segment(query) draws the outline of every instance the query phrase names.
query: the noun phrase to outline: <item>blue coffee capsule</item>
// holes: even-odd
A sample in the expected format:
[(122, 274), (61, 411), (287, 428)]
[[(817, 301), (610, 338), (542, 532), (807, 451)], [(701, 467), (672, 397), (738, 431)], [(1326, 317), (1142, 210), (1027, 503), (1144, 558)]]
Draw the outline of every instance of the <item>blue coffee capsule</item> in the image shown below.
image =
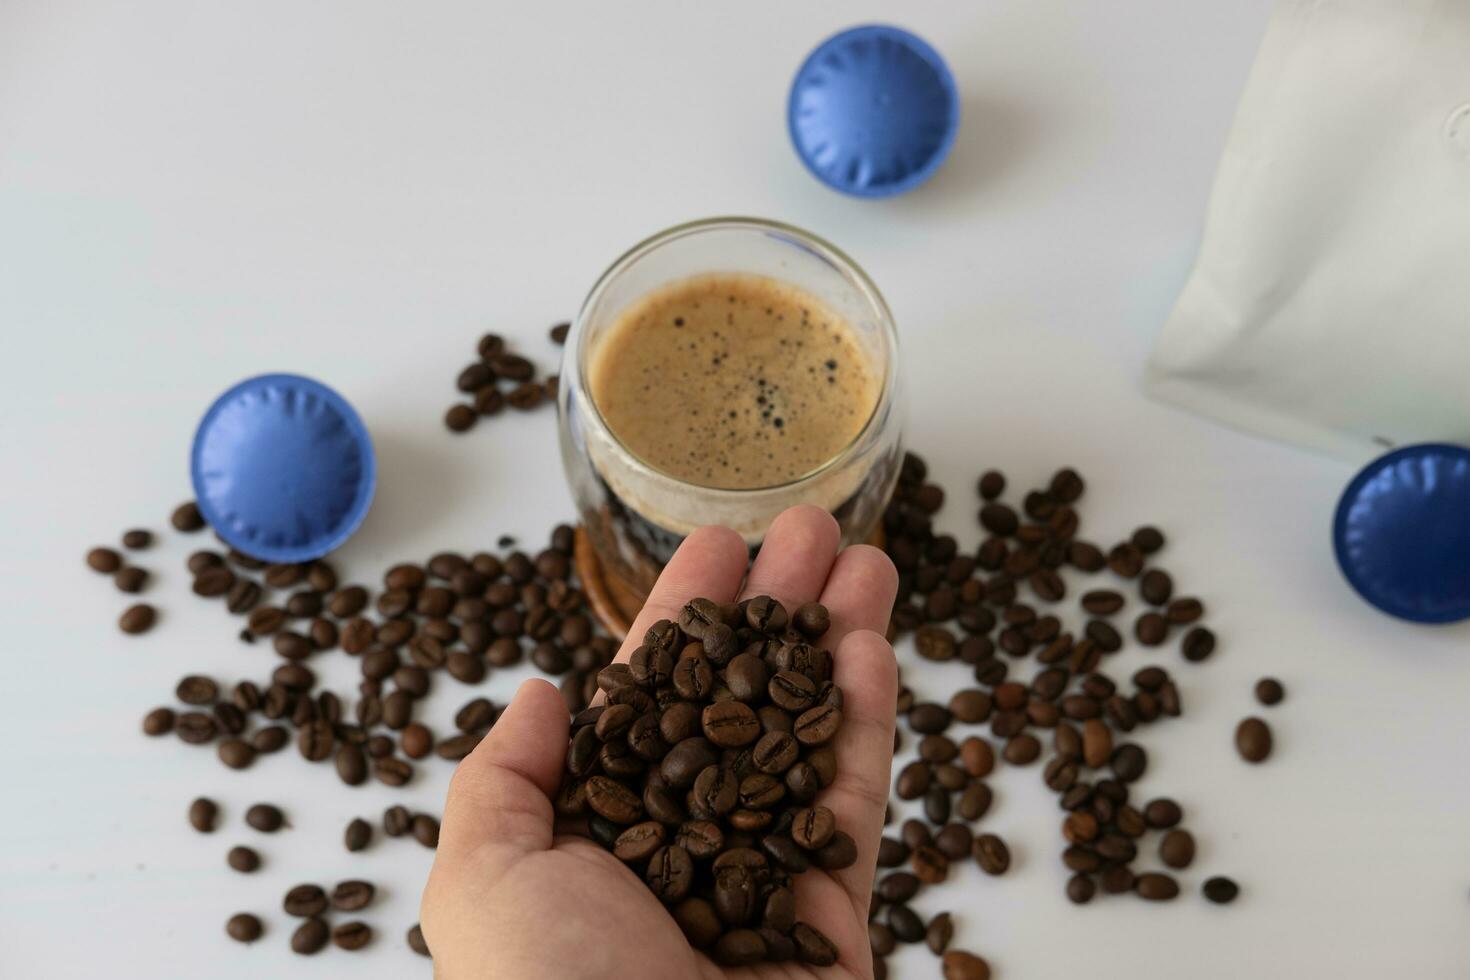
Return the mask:
[(936, 171), (952, 147), (959, 122), (959, 98), (954, 80), (942, 57), (928, 44), (909, 32), (891, 26), (869, 25), (849, 29), (823, 42), (807, 58), (796, 74), (788, 100), (788, 128), (799, 158), (817, 178), (838, 191), (860, 197), (886, 197), (917, 187)]
[(1409, 446), (1391, 452), (1373, 461), (1351, 481), (1338, 504), (1332, 529), (1337, 562), (1351, 585), (1365, 600), (1389, 615), (1420, 623), (1447, 623), (1470, 618), (1470, 448), (1435, 443)]
[(191, 456), (191, 474), (198, 507), (209, 524), (228, 545), (248, 555), (268, 562), (289, 563), (316, 559), (339, 547), (360, 525), (370, 506), (375, 486), (375, 456), (367, 429), (351, 405), (331, 388), (309, 378), (286, 374), (271, 374), (244, 380), (221, 395), (203, 416), (195, 435)]

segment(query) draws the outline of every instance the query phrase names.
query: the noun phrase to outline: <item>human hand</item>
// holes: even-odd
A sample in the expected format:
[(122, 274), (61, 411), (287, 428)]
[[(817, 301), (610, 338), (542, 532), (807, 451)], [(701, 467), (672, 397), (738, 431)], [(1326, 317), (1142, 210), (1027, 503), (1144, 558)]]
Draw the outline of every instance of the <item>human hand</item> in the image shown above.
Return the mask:
[(555, 833), (553, 799), (562, 777), (570, 720), (559, 692), (543, 679), (526, 681), (490, 732), (459, 766), (450, 785), (435, 862), (421, 904), (422, 928), (440, 980), (486, 977), (728, 977), (872, 976), (867, 917), (891, 769), (897, 678), (895, 656), (884, 636), (897, 588), (897, 573), (883, 552), (862, 544), (838, 551), (839, 531), (830, 514), (807, 505), (785, 511), (773, 524), (746, 581), (747, 549), (740, 536), (725, 528), (707, 527), (690, 534), (666, 567), (615, 660), (625, 663), (650, 625), (661, 619), (676, 620), (683, 604), (701, 596), (721, 602), (768, 593), (790, 609), (817, 599), (831, 612), (831, 627), (822, 642), (833, 654), (834, 681), (844, 690), (844, 723), (834, 743), (839, 775), (819, 798), (857, 843), (856, 863), (831, 872), (814, 868), (794, 880), (798, 916), (824, 933), (840, 951), (837, 965), (819, 970), (792, 961), (726, 969), (691, 947), (671, 915), (633, 870), (588, 838)]

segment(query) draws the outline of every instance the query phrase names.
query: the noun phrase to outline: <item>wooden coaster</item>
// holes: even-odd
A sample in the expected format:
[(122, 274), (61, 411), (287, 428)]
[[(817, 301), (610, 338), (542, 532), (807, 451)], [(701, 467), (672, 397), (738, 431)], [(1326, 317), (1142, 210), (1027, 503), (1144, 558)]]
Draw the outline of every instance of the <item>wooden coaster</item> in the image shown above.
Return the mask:
[[(581, 586), (595, 615), (605, 628), (619, 640), (625, 638), (645, 599), (625, 583), (605, 574), (600, 560), (584, 527), (579, 524), (576, 528), (574, 538), (574, 565)], [(881, 549), (886, 541), (881, 523), (869, 537), (868, 543)]]

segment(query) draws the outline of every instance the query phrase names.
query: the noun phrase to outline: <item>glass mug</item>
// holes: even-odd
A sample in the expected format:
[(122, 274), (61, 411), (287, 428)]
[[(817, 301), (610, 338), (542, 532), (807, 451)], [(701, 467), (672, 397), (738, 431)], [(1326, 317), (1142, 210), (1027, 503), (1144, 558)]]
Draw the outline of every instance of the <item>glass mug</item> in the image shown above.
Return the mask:
[[(874, 284), (854, 262), (835, 247), (812, 234), (784, 224), (753, 218), (715, 218), (678, 225), (646, 239), (617, 259), (591, 289), (565, 340), (558, 396), (559, 430), (563, 463), (581, 520), (577, 541), (577, 568), (594, 608), (614, 632), (625, 632), (662, 568), (684, 537), (698, 526), (717, 523), (737, 530), (754, 552), (774, 517), (789, 506), (807, 502), (825, 508), (838, 519), (843, 545), (872, 538), (894, 487), (901, 461), (896, 329), (890, 312)], [(878, 388), (873, 411), (855, 438), (829, 459), (789, 482), (751, 489), (722, 489), (681, 480), (638, 457), (619, 440), (597, 407), (589, 381), (599, 345), (624, 309), (661, 286), (712, 273), (750, 274), (777, 280), (809, 293), (845, 319), (876, 377)]]

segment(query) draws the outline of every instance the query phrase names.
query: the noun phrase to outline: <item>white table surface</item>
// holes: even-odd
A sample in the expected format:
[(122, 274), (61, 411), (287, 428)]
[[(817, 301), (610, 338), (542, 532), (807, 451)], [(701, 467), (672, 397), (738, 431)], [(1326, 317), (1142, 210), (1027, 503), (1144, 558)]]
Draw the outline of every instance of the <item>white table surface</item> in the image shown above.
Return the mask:
[[(1470, 965), (1470, 863), (1466, 629), (1413, 629), (1371, 612), (1340, 582), (1327, 544), (1330, 509), (1353, 467), (1268, 444), (1150, 403), (1136, 389), (1142, 360), (1191, 263), (1210, 180), (1270, 4), (1030, 0), (905, 4), (901, 18), (949, 58), (963, 94), (963, 125), (951, 159), (928, 187), (894, 201), (858, 202), (823, 189), (801, 169), (786, 140), (782, 107), (792, 71), (809, 48), (841, 26), (899, 15), (882, 3), (249, 3), (0, 2), (0, 460), (0, 573), (5, 657), (0, 852), (0, 976), (277, 976), (427, 976), (403, 943), (430, 854), (403, 839), (351, 856), (339, 844), (344, 821), (400, 800), (437, 812), (450, 767), (433, 759), (410, 789), (348, 788), (288, 750), (241, 774), (223, 770), (210, 751), (139, 735), (138, 720), (192, 670), (233, 681), (266, 674), (273, 655), (238, 644), (223, 610), (189, 596), (181, 558), (201, 542), (174, 534), (145, 556), (164, 618), (146, 639), (122, 637), (113, 623), (127, 601), (81, 563), (85, 548), (138, 524), (165, 530), (170, 507), (189, 495), (185, 452), (198, 413), (230, 382), (282, 368), (326, 379), (357, 404), (380, 452), (380, 489), (369, 520), (338, 562), (350, 576), (373, 578), (392, 560), (491, 543), (504, 532), (535, 542), (569, 513), (549, 410), (450, 437), (439, 420), (478, 333), (493, 327), (548, 364), (547, 324), (570, 316), (596, 275), (624, 246), (669, 223), (722, 212), (768, 215), (811, 228), (847, 248), (882, 285), (901, 325), (910, 395), (909, 437), (952, 493), (941, 526), (975, 542), (973, 475), (997, 465), (1025, 485), (1067, 462), (1089, 477), (1085, 529), (1105, 542), (1150, 519), (1170, 533), (1167, 561), (1182, 589), (1206, 597), (1222, 650), (1201, 668), (1164, 656), (1182, 679), (1187, 716), (1141, 737), (1156, 752), (1139, 792), (1177, 796), (1201, 845), (1182, 900), (1162, 908), (1123, 898), (1075, 909), (1063, 899), (1057, 807), (1035, 772), (1003, 771), (987, 826), (1010, 840), (1017, 862), (1005, 879), (986, 879), (971, 865), (916, 905), (956, 910), (958, 944), (989, 956), (999, 977), (1455, 977)], [(385, 934), (369, 952), (293, 958), (278, 898), (291, 883), (375, 878), (385, 895), (364, 917)], [(1279, 746), (1270, 765), (1250, 769), (1233, 754), (1231, 734), (1259, 675), (1283, 677), (1290, 698), (1270, 714)], [(269, 838), (243, 828), (243, 807), (262, 798), (288, 806), (293, 829)], [(242, 908), (266, 915), (268, 938), (247, 950), (223, 937), (224, 919)], [(920, 667), (902, 650), (914, 688), (941, 697), (966, 676), (959, 666)], [(201, 837), (183, 819), (198, 793), (223, 802), (224, 829)], [(1197, 887), (1211, 873), (1236, 875), (1244, 893), (1233, 908), (1207, 906)], [(223, 852), (237, 841), (259, 846), (266, 866), (252, 878), (226, 871)], [(918, 946), (892, 961), (895, 977), (936, 976), (935, 962)], [(355, 666), (338, 654), (313, 665), (345, 691)], [(485, 692), (503, 698), (529, 670), (496, 673)], [(438, 727), (468, 694), (455, 689), (433, 705)]]

